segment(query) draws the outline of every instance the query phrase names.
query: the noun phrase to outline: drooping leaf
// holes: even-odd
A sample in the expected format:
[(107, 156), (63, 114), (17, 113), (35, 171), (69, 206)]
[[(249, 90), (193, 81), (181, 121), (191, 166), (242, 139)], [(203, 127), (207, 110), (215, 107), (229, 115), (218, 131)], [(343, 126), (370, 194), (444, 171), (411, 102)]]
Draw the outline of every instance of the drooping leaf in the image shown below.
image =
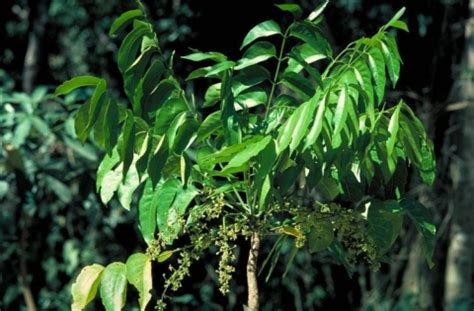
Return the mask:
[(152, 182), (154, 188), (158, 183), (162, 177), (162, 172), (167, 162), (169, 154), (169, 149), (168, 144), (166, 140), (166, 135), (163, 135), (159, 141), (153, 153), (150, 158), (148, 165), (147, 172)]
[(150, 292), (152, 288), (152, 267), (150, 258), (146, 255), (142, 253), (135, 253), (129, 257), (126, 263), (127, 278), (129, 283), (131, 283), (137, 290), (139, 294), (139, 300), (140, 310), (144, 311), (152, 296)]
[(56, 89), (54, 95), (56, 96), (65, 95), (80, 87), (92, 86), (96, 86), (102, 79), (96, 77), (90, 76), (79, 76), (71, 79), (65, 82), (58, 87)]
[(224, 137), (227, 144), (237, 144), (241, 142), (242, 138), (242, 132), (241, 127), (239, 121), (239, 117), (235, 111), (234, 102), (234, 96), (232, 92), (232, 81), (233, 79), (231, 74), (229, 71), (225, 71), (222, 81), (221, 94), (222, 101), (221, 102), (221, 114), (223, 126)]
[(273, 165), (277, 158), (276, 149), (276, 142), (272, 139), (269, 143), (257, 156), (257, 160), (258, 166), (256, 170), (255, 179), (253, 189), (255, 193), (259, 195), (259, 210), (263, 211), (265, 204), (266, 199), (269, 192), (269, 187), (264, 187), (265, 182), (269, 183), (272, 172)]
[(97, 291), (99, 285), (101, 280), (102, 274), (104, 267), (98, 264), (93, 264), (83, 268), (80, 273), (77, 277), (71, 288), (72, 299), (73, 301), (71, 307), (71, 311), (80, 311), (86, 308), (87, 305), (95, 298)]
[(120, 311), (124, 306), (126, 301), (127, 285), (127, 266), (123, 263), (119, 262), (115, 262), (108, 265), (105, 269), (102, 274), (102, 278), (100, 284), (100, 294), (102, 302), (106, 311)]
[(123, 13), (116, 19), (115, 19), (110, 28), (109, 33), (110, 36), (116, 33), (119, 29), (124, 27), (125, 26), (134, 19), (143, 16), (143, 12), (142, 11), (138, 9), (133, 9), (135, 10), (130, 10)]
[[(339, 94), (337, 105), (334, 114), (334, 131), (332, 135), (333, 139), (338, 135), (339, 135), (345, 124), (347, 118), (348, 112), (349, 100), (347, 92), (347, 85), (345, 85), (341, 90)], [(336, 146), (332, 145), (334, 146), (332, 147), (338, 147)]]
[(152, 35), (149, 23), (135, 21), (133, 30), (127, 34), (122, 43), (118, 51), (117, 61), (119, 69), (123, 73), (132, 65), (136, 58), (137, 53), (140, 47), (141, 41), (145, 35)]
[(156, 224), (156, 209), (157, 205), (155, 200), (155, 193), (152, 181), (149, 178), (145, 183), (144, 189), (142, 194), (138, 203), (138, 214), (139, 228), (146, 243), (150, 246), (150, 242), (154, 240), (155, 236)]
[(368, 227), (367, 232), (376, 245), (378, 253), (381, 256), (387, 252), (395, 241), (399, 234), (402, 226), (402, 219), (403, 219), (400, 206), (396, 201), (388, 201), (384, 202), (376, 200), (372, 200), (368, 209), (368, 217), (367, 215)]
[(397, 142), (398, 136), (397, 137), (399, 126), (399, 117), (401, 108), (401, 104), (400, 104), (398, 105), (397, 105), (390, 119), (389, 124), (388, 130), (390, 134), (390, 136), (388, 140), (387, 141), (387, 152), (388, 156), (391, 156), (394, 150), (395, 144)]
[(324, 99), (319, 102), (318, 107), (315, 118), (306, 138), (304, 149), (306, 149), (314, 144), (319, 136), (323, 127), (325, 108), (326, 110), (326, 99)]
[(272, 20), (268, 20), (261, 23), (252, 28), (246, 36), (243, 41), (241, 48), (242, 49), (249, 44), (258, 39), (263, 37), (267, 37), (279, 34), (281, 35), (281, 31), (280, 27), (276, 22)]
[[(380, 47), (383, 54), (391, 82), (394, 88), (399, 78), (400, 66), (400, 59), (397, 48), (393, 38), (388, 41), (380, 41)], [(392, 38), (387, 35), (386, 38)]]
[(135, 140), (135, 126), (134, 117), (130, 110), (128, 110), (124, 124), (122, 130), (122, 135), (119, 140), (118, 149), (121, 160), (123, 164), (122, 172), (124, 179), (133, 160)]
[(427, 261), (430, 267), (434, 267), (433, 256), (435, 244), (436, 228), (433, 222), (432, 218), (428, 209), (420, 203), (414, 200), (410, 199), (406, 199), (401, 201), (400, 205), (405, 213), (409, 214), (408, 215), (414, 223), (418, 231), (421, 235), (423, 239), (423, 247)]
[(368, 63), (373, 79), (375, 83), (375, 88), (374, 88), (377, 99), (377, 104), (380, 104), (382, 102), (384, 95), (386, 83), (385, 64), (384, 57), (380, 49), (373, 47), (368, 52)]

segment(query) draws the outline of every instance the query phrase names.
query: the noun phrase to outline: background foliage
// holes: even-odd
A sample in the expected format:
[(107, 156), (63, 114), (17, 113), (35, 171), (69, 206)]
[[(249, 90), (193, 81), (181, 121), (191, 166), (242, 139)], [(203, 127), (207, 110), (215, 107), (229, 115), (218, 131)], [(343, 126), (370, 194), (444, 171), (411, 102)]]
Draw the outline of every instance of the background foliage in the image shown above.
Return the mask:
[[(65, 309), (70, 302), (68, 283), (78, 272), (78, 268), (93, 262), (107, 263), (143, 247), (130, 220), (134, 217), (117, 208), (106, 209), (98, 203), (93, 185), (96, 162), (101, 156), (91, 143), (82, 148), (73, 142), (71, 123), (67, 121), (76, 99), (70, 97), (63, 103), (48, 97), (48, 87), (76, 75), (91, 74), (105, 76), (112, 84), (121, 85), (120, 76), (114, 67), (113, 60), (117, 47), (106, 35), (113, 16), (133, 7), (134, 3), (123, 1), (41, 1), (2, 1), (0, 15), (2, 22), (0, 60), (1, 144), (1, 217), (0, 306), (7, 310), (16, 310), (25, 305), (26, 289), (19, 283), (29, 284), (32, 299), (39, 309)], [(410, 177), (412, 193), (431, 207), (440, 226), (434, 270), (428, 271), (419, 252), (419, 239), (412, 229), (407, 228), (399, 245), (379, 273), (370, 272), (361, 267), (351, 279), (342, 267), (303, 255), (296, 257), (296, 265), (283, 280), (274, 279), (263, 287), (263, 309), (292, 309), (309, 310), (320, 307), (405, 309), (441, 309), (448, 282), (445, 272), (449, 265), (446, 255), (451, 241), (451, 224), (456, 224), (453, 211), (457, 198), (451, 195), (451, 190), (463, 191), (453, 165), (460, 156), (459, 130), (454, 126), (459, 107), (451, 104), (459, 102), (456, 79), (469, 73), (460, 66), (464, 53), (464, 21), (468, 16), (467, 1), (418, 1), (414, 2), (362, 1), (332, 1), (326, 12), (327, 31), (333, 43), (340, 47), (362, 35), (374, 33), (402, 5), (407, 5), (407, 19), (412, 32), (398, 36), (404, 63), (398, 93), (390, 95), (395, 99), (402, 96), (421, 113), (435, 143), (438, 160), (438, 175), (434, 190), (428, 190)], [(188, 46), (203, 50), (215, 50), (224, 52), (235, 59), (241, 40), (249, 28), (258, 22), (269, 18), (286, 19), (267, 1), (240, 1), (223, 5), (216, 1), (147, 1), (165, 50), (182, 50)], [(243, 275), (238, 275), (231, 294), (225, 298), (218, 293), (215, 276), (206, 259), (192, 266), (194, 279), (186, 281), (176, 308), (229, 309), (237, 308), (245, 293)], [(190, 72), (189, 64), (177, 62), (178, 76)], [(224, 38), (216, 33), (216, 25), (230, 29)], [(25, 122), (24, 114), (34, 115), (33, 121)], [(202, 93), (202, 86), (197, 81), (193, 88)], [(470, 302), (462, 301), (458, 304), (467, 309)], [(239, 258), (239, 266), (244, 266), (246, 258)], [(314, 5), (301, 1), (308, 10)], [(13, 111), (21, 116), (12, 117)]]

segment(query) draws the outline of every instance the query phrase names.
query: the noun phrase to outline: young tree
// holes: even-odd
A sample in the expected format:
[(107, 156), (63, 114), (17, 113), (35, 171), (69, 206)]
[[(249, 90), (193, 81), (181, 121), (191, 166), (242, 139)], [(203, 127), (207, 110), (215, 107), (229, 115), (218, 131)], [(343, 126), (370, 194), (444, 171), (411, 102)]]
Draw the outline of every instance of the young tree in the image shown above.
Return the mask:
[[(133, 195), (137, 192), (138, 225), (148, 246), (146, 253), (133, 254), (125, 263), (115, 262), (106, 267), (96, 264), (83, 268), (72, 289), (74, 310), (81, 310), (94, 298), (98, 289), (106, 310), (119, 310), (125, 305), (127, 280), (140, 292), (139, 303), (143, 311), (151, 298), (152, 280), (152, 261), (163, 262), (173, 257), (178, 257), (163, 285), (162, 294), (157, 303), (158, 310), (165, 308), (169, 292), (179, 288), (193, 261), (197, 260), (213, 245), (217, 246), (220, 259), (217, 269), (222, 293), (227, 293), (234, 268), (231, 264), (235, 258), (233, 251), (238, 236), (244, 236), (251, 241), (247, 267), (248, 310), (259, 310), (257, 274), (260, 244), (270, 235), (279, 237), (260, 269), (270, 262), (269, 275), (277, 263), (284, 239), (294, 239), (289, 266), (298, 250), (330, 253), (349, 269), (357, 259), (364, 259), (376, 268), (398, 236), (405, 216), (410, 217), (425, 239), (425, 250), (430, 266), (435, 230), (427, 209), (417, 202), (404, 196), (408, 163), (416, 170), (424, 182), (432, 184), (434, 175), (433, 147), (420, 121), (403, 101), (391, 107), (383, 101), (387, 78), (394, 87), (398, 79), (401, 61), (392, 28), (408, 29), (401, 19), (403, 8), (371, 38), (363, 38), (351, 43), (336, 57), (319, 27), (326, 1), (302, 20), (302, 9), (297, 4), (281, 4), (276, 7), (294, 15), (294, 21), (284, 29), (273, 20), (264, 21), (250, 30), (242, 43), (243, 57), (235, 62), (220, 53), (194, 51), (183, 59), (206, 64), (190, 73), (186, 81), (204, 78), (212, 81), (202, 101), (192, 94), (187, 94), (173, 71), (173, 56), (165, 58), (161, 52), (157, 37), (143, 7), (122, 14), (111, 26), (111, 35), (127, 31), (118, 52), (117, 62), (124, 79), (124, 89), (129, 101), (124, 103), (111, 95), (104, 79), (90, 76), (75, 77), (57, 88), (56, 95), (66, 94), (80, 87), (91, 87), (95, 90), (77, 113), (75, 125), (78, 138), (83, 141), (92, 133), (96, 142), (107, 151), (97, 173), (97, 188), (104, 203), (109, 202), (115, 193), (125, 209), (131, 209)], [(279, 49), (267, 37), (281, 41)], [(264, 66), (274, 62), (273, 74)]]

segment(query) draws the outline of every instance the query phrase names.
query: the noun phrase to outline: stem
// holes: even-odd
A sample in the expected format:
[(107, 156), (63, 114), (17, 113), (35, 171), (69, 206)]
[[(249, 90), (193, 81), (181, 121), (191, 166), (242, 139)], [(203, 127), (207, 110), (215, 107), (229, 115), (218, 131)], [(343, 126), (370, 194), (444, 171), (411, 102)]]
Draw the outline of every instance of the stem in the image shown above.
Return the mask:
[(265, 119), (267, 118), (269, 111), (270, 105), (272, 101), (276, 87), (276, 85), (278, 80), (281, 64), (283, 59), (283, 55), (286, 43), (286, 40), (288, 36), (288, 34), (291, 28), (291, 26), (290, 25), (285, 32), (280, 48), (280, 52), (278, 58), (276, 70), (272, 83), (271, 91), (270, 92), (266, 106)]
[(259, 311), (259, 297), (257, 277), (257, 264), (260, 245), (260, 237), (257, 232), (254, 232), (251, 237), (251, 243), (250, 247), (248, 260), (247, 265), (247, 276), (248, 298), (247, 306), (249, 311)]

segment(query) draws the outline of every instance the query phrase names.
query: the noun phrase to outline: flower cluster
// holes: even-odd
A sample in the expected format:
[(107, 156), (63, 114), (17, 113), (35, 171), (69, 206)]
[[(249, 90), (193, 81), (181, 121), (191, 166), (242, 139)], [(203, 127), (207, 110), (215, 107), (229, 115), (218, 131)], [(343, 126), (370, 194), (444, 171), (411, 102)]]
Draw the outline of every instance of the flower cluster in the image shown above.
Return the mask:
[(162, 252), (165, 249), (166, 245), (163, 239), (162, 239), (159, 234), (154, 240), (150, 241), (149, 245), (146, 251), (147, 256), (153, 260), (157, 260), (158, 257)]

